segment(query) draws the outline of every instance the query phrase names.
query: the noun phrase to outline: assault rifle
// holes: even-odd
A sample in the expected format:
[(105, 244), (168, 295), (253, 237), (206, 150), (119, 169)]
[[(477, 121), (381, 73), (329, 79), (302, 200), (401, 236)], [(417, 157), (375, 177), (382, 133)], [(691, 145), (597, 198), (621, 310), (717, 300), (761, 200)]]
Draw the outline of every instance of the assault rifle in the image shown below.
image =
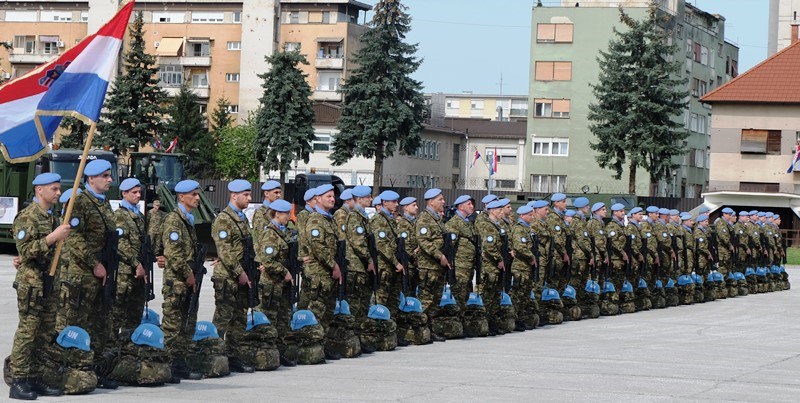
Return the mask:
[(739, 258), (739, 234), (733, 231), (731, 238), (732, 252), (732, 267), (734, 271), (740, 271)]
[(449, 268), (446, 268), (445, 281), (449, 284), (454, 284), (456, 279), (455, 276), (455, 261), (457, 245), (454, 241), (457, 234), (446, 232), (442, 235), (443, 239), (443, 243), (442, 252), (446, 259), (449, 265)]
[(673, 268), (672, 272), (679, 277), (680, 273), (679, 266), (680, 268), (679, 260), (678, 245), (677, 240), (678, 235), (674, 234), (675, 235), (671, 235), (671, 247), (674, 253), (675, 258), (673, 262)]
[(593, 235), (589, 237), (590, 241), (591, 248), (590, 253), (589, 260), (594, 262), (590, 270), (590, 279), (597, 281), (598, 277), (597, 269), (599, 256), (598, 256), (596, 243), (596, 239)]
[(252, 236), (247, 235), (242, 238), (243, 252), (243, 256), (240, 263), (248, 278), (251, 284), (248, 290), (248, 305), (251, 309), (255, 309), (259, 303), (259, 288), (260, 272), (258, 269), (258, 265), (255, 260), (256, 259), (254, 246)]
[(573, 235), (569, 233), (566, 237), (566, 253), (570, 263), (564, 266), (564, 278), (566, 279), (565, 284), (568, 283), (571, 279), (573, 260), (574, 247), (573, 242)]
[(501, 250), (500, 250), (502, 262), (503, 262), (504, 268), (501, 274), (502, 288), (507, 291), (511, 289), (512, 278), (511, 273), (511, 266), (513, 262), (513, 257), (511, 253), (511, 248), (509, 244), (509, 237), (507, 233), (503, 233), (500, 235), (501, 241)]
[[(288, 242), (287, 262), (286, 266), (293, 279), (293, 284), (289, 291), (290, 304), (293, 308), (299, 301), (299, 278), (301, 265), (299, 259), (299, 244), (296, 239)], [(268, 302), (271, 306), (271, 301)]]
[(195, 290), (190, 292), (189, 296), (189, 302), (188, 313), (190, 314), (187, 318), (187, 324), (188, 324), (190, 316), (197, 313), (199, 306), (199, 297), (202, 286), (203, 278), (207, 271), (204, 265), (207, 251), (206, 247), (201, 243), (196, 243), (194, 259), (189, 263), (195, 278)]
[(639, 279), (643, 278), (646, 274), (647, 270), (649, 269), (648, 258), (649, 252), (647, 247), (648, 239), (645, 235), (642, 239), (642, 245), (641, 252), (643, 256), (643, 260), (639, 268)]
[(341, 276), (341, 283), (339, 286), (339, 297), (340, 301), (346, 298), (347, 292), (347, 279), (349, 262), (346, 256), (346, 241), (340, 239), (337, 243), (335, 255), (334, 259), (336, 263), (339, 267)]
[(103, 287), (103, 301), (106, 311), (110, 312), (116, 299), (117, 277), (119, 269), (119, 233), (115, 230), (105, 231), (105, 243), (100, 260), (106, 270), (106, 281)]
[(683, 248), (682, 249), (683, 261), (683, 265), (685, 273), (686, 274), (690, 274), (692, 271), (688, 265), (689, 261), (688, 260), (688, 247), (685, 233), (681, 235)]
[(693, 270), (696, 272), (698, 272), (700, 268), (699, 265), (699, 238), (695, 236), (694, 241), (694, 257), (693, 261), (694, 265)]
[(781, 257), (781, 263), (782, 265), (786, 265), (787, 261), (786, 253), (787, 245), (787, 241), (785, 237), (781, 237), (781, 248), (782, 252)]
[(408, 292), (409, 285), (409, 281), (408, 279), (410, 267), (410, 262), (408, 254), (405, 248), (406, 244), (406, 238), (401, 236), (397, 238), (397, 244), (396, 257), (399, 263), (403, 266), (402, 279), (402, 291), (404, 295)]
[(624, 248), (625, 252), (629, 256), (625, 266), (626, 276), (628, 279), (634, 274), (632, 273), (633, 267), (633, 262), (634, 258), (632, 244), (632, 236), (626, 234), (626, 240)]
[(554, 275), (554, 243), (552, 237), (549, 242), (548, 251), (548, 260), (545, 275), (544, 283), (547, 285), (552, 275)]
[(532, 268), (532, 277), (533, 281), (538, 283), (540, 279), (539, 261), (540, 259), (539, 243), (539, 239), (538, 234), (534, 233), (532, 236), (532, 253), (536, 262), (536, 263)]
[(476, 233), (473, 237), (472, 242), (475, 247), (475, 257), (473, 267), (475, 274), (476, 279), (475, 280), (476, 285), (480, 285), (483, 283), (482, 278), (482, 245), (480, 236)]
[(606, 239), (606, 255), (608, 259), (608, 263), (604, 263), (604, 281), (610, 281), (611, 271), (612, 271), (611, 254), (611, 241), (610, 239)]
[(375, 271), (371, 273), (372, 283), (372, 287), (373, 293), (377, 292), (380, 287), (379, 255), (378, 254), (375, 236), (371, 231), (367, 235), (367, 242), (369, 257), (372, 263)]
[(719, 248), (718, 239), (715, 231), (709, 229), (709, 236), (708, 234), (709, 244), (709, 252), (714, 262), (714, 269), (718, 269), (719, 263), (719, 253), (718, 246)]
[(653, 278), (654, 282), (659, 278), (660, 274), (663, 264), (664, 260), (663, 251), (663, 247), (662, 243), (658, 237), (656, 240), (657, 244), (657, 248), (656, 255), (660, 261), (655, 266), (653, 270), (654, 274)]
[(142, 245), (138, 259), (143, 266), (145, 270), (148, 281), (145, 285), (145, 304), (155, 298), (153, 279), (154, 274), (153, 271), (153, 265), (156, 261), (156, 256), (153, 250), (152, 240), (149, 234), (145, 233), (140, 239)]

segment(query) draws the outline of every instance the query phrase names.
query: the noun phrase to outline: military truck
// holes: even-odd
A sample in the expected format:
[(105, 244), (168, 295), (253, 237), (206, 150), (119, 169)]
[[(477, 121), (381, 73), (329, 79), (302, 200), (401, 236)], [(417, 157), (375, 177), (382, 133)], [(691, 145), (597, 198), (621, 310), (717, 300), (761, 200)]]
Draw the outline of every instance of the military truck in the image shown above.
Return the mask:
[[(12, 164), (5, 161), (0, 162), (0, 242), (9, 243), (14, 243), (14, 239), (11, 233), (11, 228), (15, 217), (33, 198), (33, 187), (31, 183), (34, 177), (40, 173), (49, 172), (58, 173), (62, 178), (61, 185), (63, 191), (72, 188), (82, 155), (82, 150), (61, 149), (48, 151), (36, 161)], [(87, 160), (103, 159), (109, 161), (112, 166), (112, 184), (108, 194), (109, 200), (119, 200), (119, 175), (116, 156), (111, 152), (99, 150), (93, 150), (88, 155)]]

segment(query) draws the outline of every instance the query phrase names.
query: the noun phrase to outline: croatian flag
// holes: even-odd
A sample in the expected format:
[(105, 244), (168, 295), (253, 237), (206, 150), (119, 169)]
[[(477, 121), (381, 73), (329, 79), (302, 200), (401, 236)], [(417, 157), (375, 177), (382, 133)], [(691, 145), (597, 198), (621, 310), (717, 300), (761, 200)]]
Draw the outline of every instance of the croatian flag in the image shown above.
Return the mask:
[(31, 72), (0, 87), (0, 150), (8, 161), (13, 163), (31, 161), (44, 153), (63, 117), (72, 116), (90, 125), (98, 121), (109, 82), (115, 74), (118, 56), (134, 4), (133, 0), (122, 8), (117, 15), (96, 33), (87, 37), (56, 59), (43, 65)]
[(800, 160), (800, 143), (798, 143), (794, 148), (794, 156), (791, 164), (787, 171), (787, 173), (791, 173), (794, 171), (794, 167), (796, 163)]
[(178, 137), (175, 137), (169, 144), (168, 148), (164, 151), (167, 153), (171, 153), (174, 152), (178, 142)]
[(490, 176), (493, 176), (497, 171), (498, 157), (497, 153), (497, 149), (495, 148), (493, 153), (492, 156), (492, 160), (490, 166)]
[(481, 154), (479, 152), (477, 148), (475, 148), (475, 152), (474, 157), (471, 164), (470, 165), (471, 168), (474, 167), (476, 162), (481, 158)]

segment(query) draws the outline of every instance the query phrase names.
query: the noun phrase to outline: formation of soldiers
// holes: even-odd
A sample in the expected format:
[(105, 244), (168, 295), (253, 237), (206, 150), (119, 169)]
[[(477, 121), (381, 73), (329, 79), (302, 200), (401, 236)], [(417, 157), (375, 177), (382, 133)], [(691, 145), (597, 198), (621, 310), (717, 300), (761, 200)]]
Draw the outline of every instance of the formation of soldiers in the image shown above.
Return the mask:
[[(724, 210), (712, 225), (705, 210), (697, 216), (654, 206), (626, 211), (622, 204), (591, 203), (586, 197), (575, 198), (569, 211), (565, 194), (553, 194), (549, 201), (537, 200), (513, 210), (510, 201), (490, 194), (482, 199), (482, 212), (476, 213), (476, 201), (465, 195), (452, 202), (453, 216), (445, 219), (446, 201), (440, 189), (428, 189), (421, 201), (386, 190), (374, 199), (370, 187), (358, 186), (341, 193), (342, 207), (335, 211), (334, 186), (325, 184), (304, 193), (305, 207), (291, 220), (293, 205), (283, 199), (279, 182), (267, 181), (262, 187), (264, 201), (251, 220), (243, 213), (251, 202), (253, 189), (247, 180), (229, 182), (230, 200), (211, 225), (218, 256), (211, 264), (215, 306), (213, 323), (197, 323), (197, 310), (206, 268), (206, 252), (196, 235), (192, 211), (200, 202), (199, 182), (184, 180), (175, 185), (177, 208), (165, 216), (155, 208), (146, 219), (137, 207), (143, 186), (134, 178), (123, 180), (121, 207), (114, 213), (105, 197), (111, 182), (111, 165), (99, 159), (86, 164), (84, 190), (74, 198), (72, 216), (63, 224), (52, 209), (70, 198), (60, 193), (60, 176), (50, 173), (35, 177), (35, 199), (17, 217), (13, 226), (19, 253), (15, 286), (18, 295), (19, 325), (7, 364), (11, 398), (24, 399), (118, 387), (120, 351), (163, 352), (166, 377), (149, 383), (178, 383), (183, 379), (201, 380), (205, 374), (189, 359), (195, 342), (213, 336), (225, 342), (220, 352), (233, 372), (252, 372), (256, 369), (242, 352), (253, 327), (271, 325), (280, 366), (307, 364), (296, 343), (298, 331), (318, 327), (326, 361), (352, 357), (402, 346), (463, 337), (491, 336), (564, 322), (790, 288), (785, 270), (786, 245), (779, 230), (780, 216), (768, 212)], [(85, 366), (92, 371), (86, 387), (51, 382), (45, 349), (82, 351)], [(153, 297), (153, 261), (163, 270), (163, 322), (146, 305)], [(57, 242), (65, 241), (55, 278), (48, 275)], [(378, 326), (378, 339), (366, 334)], [(131, 343), (144, 348), (124, 350)], [(413, 315), (414, 325), (402, 322)]]

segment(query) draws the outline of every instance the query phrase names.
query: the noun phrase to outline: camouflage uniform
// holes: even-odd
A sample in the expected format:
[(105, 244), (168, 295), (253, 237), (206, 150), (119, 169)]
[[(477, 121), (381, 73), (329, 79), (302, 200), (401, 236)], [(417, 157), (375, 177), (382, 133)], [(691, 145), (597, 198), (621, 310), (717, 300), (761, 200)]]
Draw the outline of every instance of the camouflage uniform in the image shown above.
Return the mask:
[(245, 251), (245, 238), (251, 238), (249, 223), (247, 217), (242, 213), (236, 210), (229, 204), (213, 221), (211, 231), (212, 237), (216, 245), (219, 260), (215, 266), (211, 280), (214, 286), (215, 306), (213, 321), (221, 338), (225, 338), (225, 347), (228, 355), (232, 357), (236, 355), (239, 343), (243, 337), (247, 322), (249, 287), (239, 285), (238, 278), (244, 271), (242, 264)]
[(672, 271), (672, 238), (671, 236), (672, 230), (665, 221), (659, 219), (653, 222), (654, 239), (655, 237), (657, 242), (656, 249), (660, 250), (659, 257), (659, 263), (658, 267), (653, 266), (653, 276), (651, 276), (653, 282), (658, 279), (662, 280), (663, 284), (666, 285), (667, 279)]
[(162, 225), (161, 238), (164, 247), (165, 265), (162, 292), (164, 300), (162, 307), (163, 316), (162, 327), (164, 334), (165, 347), (172, 361), (185, 358), (191, 346), (197, 320), (197, 312), (188, 313), (192, 291), (191, 287), (186, 284), (186, 279), (193, 275), (193, 262), (195, 258), (197, 243), (197, 238), (193, 224), (190, 223), (180, 206), (166, 216)]
[[(482, 290), (487, 313), (491, 327), (495, 327), (494, 323), (498, 318), (499, 305), (501, 298), (501, 292), (504, 286), (502, 279), (503, 270), (498, 267), (503, 260), (501, 253), (501, 238), (507, 235), (501, 222), (494, 222), (490, 220), (481, 221), (475, 228), (481, 238), (482, 246), (482, 260), (483, 282)], [(511, 275), (511, 267), (505, 269), (507, 275)]]
[(551, 281), (559, 292), (563, 291), (566, 285), (566, 277), (563, 272), (564, 262), (563, 257), (566, 253), (567, 232), (565, 222), (563, 218), (563, 213), (553, 209), (548, 214), (546, 220), (547, 226), (552, 236), (552, 240), (554, 244), (553, 269), (554, 278)]
[(510, 295), (517, 314), (518, 320), (522, 321), (538, 313), (533, 301), (530, 298), (530, 293), (533, 288), (533, 281), (532, 270), (537, 270), (532, 263), (536, 259), (532, 250), (533, 242), (532, 229), (529, 224), (519, 219), (518, 222), (514, 225), (511, 233), (510, 240), (514, 254), (514, 259), (511, 267), (511, 271), (513, 275), (514, 283)]
[(708, 235), (710, 230), (697, 225), (696, 226), (693, 233), (695, 244), (695, 249), (697, 265), (694, 270), (698, 275), (702, 275), (705, 278), (711, 270), (710, 264), (711, 262), (711, 254), (709, 248), (709, 244)]
[(296, 225), (298, 233), (298, 237), (299, 247), (298, 255), (300, 258), (309, 256), (308, 245), (308, 235), (306, 229), (306, 225), (308, 220), (313, 212), (307, 204), (306, 207), (296, 214)]
[(573, 254), (571, 263), (573, 268), (570, 283), (575, 289), (579, 301), (584, 298), (585, 286), (590, 277), (589, 262), (592, 256), (590, 233), (586, 222), (581, 213), (577, 213), (574, 217), (570, 228), (572, 232)]
[(737, 221), (733, 226), (732, 241), (735, 236), (735, 241), (738, 246), (737, 261), (733, 265), (733, 270), (735, 271), (744, 273), (744, 270), (748, 264), (749, 258), (747, 252), (749, 247), (748, 244), (749, 237), (747, 231), (747, 226), (742, 221)]
[(451, 285), (451, 290), (462, 315), (466, 308), (466, 302), (472, 289), (472, 282), (474, 275), (474, 263), (476, 258), (475, 230), (472, 224), (457, 212), (445, 225), (446, 232), (456, 234), (456, 240), (454, 246), (456, 248), (455, 265), (456, 283)]
[(439, 309), (439, 304), (444, 284), (444, 269), (440, 264), (440, 260), (443, 255), (441, 251), (443, 246), (443, 240), (442, 235), (444, 230), (441, 222), (442, 216), (426, 208), (419, 215), (415, 223), (415, 232), (419, 248), (418, 261), (420, 288), (418, 297), (428, 318), (436, 317)]
[[(658, 255), (658, 243), (661, 235), (654, 227), (654, 223), (646, 219), (645, 219), (639, 224), (640, 233), (639, 242), (640, 248), (635, 250), (641, 251), (644, 254), (642, 259), (647, 259), (646, 263), (647, 271), (642, 276), (647, 282), (649, 287), (653, 287), (654, 279), (653, 273), (656, 266), (656, 258)], [(634, 285), (635, 288), (639, 277), (638, 271), (630, 280)], [(646, 252), (643, 248), (645, 242), (647, 243)]]
[[(56, 330), (59, 331), (70, 325), (84, 328), (90, 334), (93, 352), (101, 352), (110, 347), (112, 324), (109, 315), (97, 314), (98, 307), (104, 307), (102, 279), (94, 276), (93, 269), (100, 261), (111, 231), (116, 232), (114, 214), (108, 201), (100, 199), (87, 190), (81, 193), (74, 199), (75, 205), (70, 222), (72, 232), (65, 242), (69, 263), (60, 278), (61, 282), (60, 305), (56, 320)], [(101, 354), (96, 354), (94, 359), (99, 360)]]
[(261, 245), (258, 243), (262, 236), (266, 231), (271, 222), (269, 214), (270, 208), (262, 204), (262, 206), (258, 208), (254, 211), (251, 224), (255, 247), (258, 249)]
[(417, 261), (417, 255), (416, 251), (418, 247), (415, 229), (415, 218), (404, 214), (396, 218), (398, 236), (406, 238), (405, 243), (406, 254), (408, 255), (410, 268), (406, 268), (408, 277), (409, 294), (416, 295), (416, 290), (418, 276)]
[(531, 223), (532, 232), (536, 234), (538, 238), (539, 250), (538, 270), (539, 272), (539, 282), (533, 281), (533, 289), (536, 297), (541, 298), (544, 286), (552, 287), (554, 285), (548, 282), (547, 269), (549, 258), (549, 249), (551, 240), (551, 236), (545, 220), (536, 218), (534, 218)]
[[(145, 232), (145, 222), (142, 215), (138, 210), (133, 211), (121, 206), (114, 212), (117, 230), (120, 235), (119, 244), (119, 252), (120, 260), (117, 281), (117, 292), (112, 315), (112, 331), (115, 336), (120, 329), (124, 331), (132, 331), (140, 324), (145, 300), (145, 287), (143, 278), (135, 278), (136, 267), (141, 263), (146, 270), (147, 263), (139, 262), (139, 257)], [(123, 343), (128, 343), (130, 340), (118, 340)]]
[(58, 225), (58, 220), (49, 212), (44, 210), (38, 203), (34, 202), (22, 210), (15, 218), (12, 231), (15, 237), (20, 262), (13, 285), (17, 292), (19, 322), (14, 338), (11, 353), (11, 374), (13, 378), (24, 379), (42, 376), (44, 364), (42, 352), (55, 335), (54, 330), (55, 316), (58, 300), (56, 293), (51, 292), (46, 300), (43, 295), (45, 273), (49, 271), (55, 244), (48, 246), (45, 239)]
[[(609, 245), (608, 249), (610, 253), (609, 260), (610, 269), (609, 278), (616, 288), (616, 292), (610, 297), (613, 302), (618, 301), (620, 291), (625, 275), (626, 264), (623, 259), (623, 253), (625, 253), (626, 238), (626, 233), (622, 222), (612, 218), (612, 220), (606, 224), (605, 231)], [(635, 256), (628, 256), (628, 260), (635, 259)]]
[(716, 235), (718, 248), (718, 256), (719, 262), (717, 262), (719, 266), (718, 270), (723, 275), (724, 279), (732, 269), (732, 263), (731, 259), (732, 255), (733, 247), (731, 240), (734, 231), (733, 226), (727, 221), (719, 217), (715, 222)]
[(685, 274), (689, 275), (696, 271), (694, 261), (695, 247), (694, 234), (691, 228), (685, 225), (681, 226), (683, 244), (681, 249), (686, 249), (686, 260), (685, 265), (681, 268), (683, 269), (680, 274)]
[(368, 275), (367, 268), (371, 260), (367, 237), (370, 232), (369, 219), (365, 211), (359, 207), (348, 213), (345, 236), (347, 247), (347, 258), (349, 262), (347, 277), (347, 300), (350, 305), (351, 314), (358, 319), (366, 318), (370, 304), (373, 285), (367, 280), (372, 278), (372, 274)]
[(284, 280), (289, 271), (288, 266), (288, 256), (289, 244), (292, 240), (282, 228), (271, 222), (263, 232), (258, 242), (260, 247), (256, 249), (256, 259), (265, 267), (260, 276), (260, 285), (261, 309), (272, 322), (278, 332), (277, 343), (279, 351), (283, 354), (285, 350), (284, 338), (290, 331), (290, 325), (292, 313), (292, 303), (291, 299), (292, 285)]
[(305, 266), (303, 278), (303, 288), (300, 298), (299, 308), (311, 310), (324, 330), (324, 334), (328, 334), (328, 328), (332, 320), (336, 303), (338, 283), (331, 277), (333, 272), (338, 238), (332, 215), (317, 211), (311, 213), (305, 225), (305, 231), (308, 236), (308, 255), (310, 260)]
[(146, 224), (147, 232), (150, 236), (154, 254), (157, 256), (163, 256), (163, 248), (161, 241), (160, 232), (166, 213), (159, 209), (154, 212), (151, 210), (146, 213)]
[(377, 303), (384, 305), (389, 309), (391, 318), (395, 318), (399, 308), (399, 295), (402, 290), (402, 274), (396, 271), (396, 266), (399, 262), (396, 255), (397, 249), (397, 239), (398, 237), (395, 220), (387, 210), (381, 210), (374, 215), (369, 223), (375, 237), (376, 248), (378, 253), (378, 265), (377, 269), (381, 277), (380, 288), (377, 293)]
[(598, 272), (606, 258), (606, 250), (607, 236), (604, 229), (606, 224), (600, 219), (595, 216), (587, 220), (586, 229), (590, 238), (590, 243), (593, 237), (595, 249), (593, 253), (595, 257), (595, 264), (597, 275), (595, 279), (600, 283), (601, 287), (605, 278), (602, 278), (605, 274)]
[(340, 239), (344, 239), (346, 234), (346, 230), (347, 218), (351, 211), (346, 205), (342, 205), (333, 215), (336, 225)]

